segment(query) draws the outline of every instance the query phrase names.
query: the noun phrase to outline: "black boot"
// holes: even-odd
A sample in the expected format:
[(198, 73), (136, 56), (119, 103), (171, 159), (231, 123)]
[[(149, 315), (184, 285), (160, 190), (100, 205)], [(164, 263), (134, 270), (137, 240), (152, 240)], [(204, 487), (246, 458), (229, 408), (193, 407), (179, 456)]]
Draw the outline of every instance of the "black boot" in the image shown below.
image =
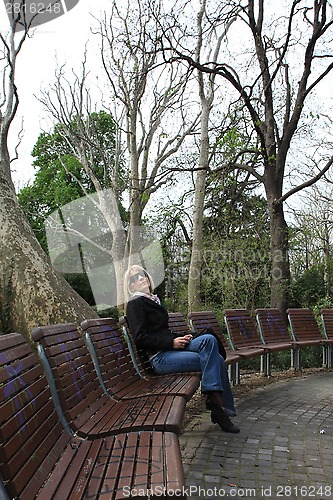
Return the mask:
[(221, 395), (216, 391), (217, 392), (213, 391), (209, 393), (207, 393), (206, 403), (206, 407), (208, 411), (209, 410), (215, 413), (219, 413), (222, 409), (222, 412), (230, 417), (234, 417), (236, 416), (236, 412), (227, 408), (223, 406), (223, 400)]
[(240, 432), (240, 429), (232, 423), (232, 422), (228, 416), (224, 414), (224, 415), (220, 412), (217, 413), (213, 411), (211, 413), (211, 419), (212, 423), (217, 423), (223, 431), (230, 433), (236, 433)]

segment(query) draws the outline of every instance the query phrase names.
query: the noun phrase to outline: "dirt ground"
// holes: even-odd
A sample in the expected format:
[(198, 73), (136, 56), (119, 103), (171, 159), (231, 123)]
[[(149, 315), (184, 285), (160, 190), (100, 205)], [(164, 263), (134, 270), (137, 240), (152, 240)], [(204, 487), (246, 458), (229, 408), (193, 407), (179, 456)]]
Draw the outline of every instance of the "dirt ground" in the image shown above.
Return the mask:
[[(254, 371), (241, 371), (240, 378), (241, 383), (237, 386), (233, 386), (232, 390), (236, 401), (246, 397), (255, 392), (261, 391), (268, 385), (292, 378), (303, 378), (311, 374), (319, 371), (323, 371), (323, 368), (307, 368), (309, 369), (304, 369), (300, 372), (295, 372), (294, 370), (274, 371), (271, 377), (266, 377)], [(199, 389), (187, 404), (186, 407), (186, 411), (184, 421), (184, 429), (186, 424), (192, 420), (194, 416), (199, 415), (201, 412), (206, 411), (205, 404), (205, 399), (201, 394)]]

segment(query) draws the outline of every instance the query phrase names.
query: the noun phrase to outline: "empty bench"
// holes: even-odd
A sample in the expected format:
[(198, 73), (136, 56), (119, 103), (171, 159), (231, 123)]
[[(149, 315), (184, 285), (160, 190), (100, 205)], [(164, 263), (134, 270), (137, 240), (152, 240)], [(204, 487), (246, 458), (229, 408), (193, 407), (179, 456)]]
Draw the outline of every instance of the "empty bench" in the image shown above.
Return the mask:
[(267, 361), (265, 348), (261, 340), (254, 318), (252, 317), (247, 309), (226, 309), (224, 312), (224, 318), (228, 334), (230, 344), (235, 353), (239, 355), (241, 360), (259, 357), (260, 355), (261, 361), (260, 369), (262, 373), (267, 374)]
[(0, 490), (1, 498), (8, 499), (35, 500), (101, 498), (108, 500), (147, 497), (155, 492), (168, 491), (171, 497), (173, 492), (179, 498), (184, 498), (184, 476), (178, 438), (175, 433), (154, 431), (121, 432), (105, 437), (97, 437), (93, 440), (76, 438), (66, 431), (58, 417), (51, 395), (50, 388), (41, 365), (22, 335), (17, 333), (0, 335), (0, 445), (1, 449), (0, 464), (1, 486)]
[(298, 359), (297, 363), (300, 370), (301, 366), (300, 356), (301, 350), (303, 348), (314, 346), (321, 346), (322, 350), (322, 364), (324, 367), (328, 365), (329, 351), (331, 344), (332, 346), (333, 341), (326, 336), (326, 331), (324, 328), (324, 335), (322, 335), (319, 326), (312, 310), (308, 308), (289, 308), (287, 311), (288, 319), (290, 324), (292, 337), (298, 348)]

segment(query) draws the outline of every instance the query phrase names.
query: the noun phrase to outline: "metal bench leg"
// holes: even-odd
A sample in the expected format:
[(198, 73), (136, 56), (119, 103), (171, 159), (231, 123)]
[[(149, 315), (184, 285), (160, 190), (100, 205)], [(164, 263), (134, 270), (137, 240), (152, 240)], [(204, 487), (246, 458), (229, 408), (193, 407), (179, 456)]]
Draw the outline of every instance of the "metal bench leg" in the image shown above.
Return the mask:
[(265, 355), (261, 355), (260, 366), (260, 373), (264, 375), (265, 376), (267, 376), (267, 358), (268, 354), (263, 354)]
[(229, 378), (233, 386), (234, 385), (239, 385), (240, 381), (239, 380), (239, 363), (235, 363), (228, 366), (228, 370)]
[(299, 371), (300, 369), (300, 348), (296, 347), (296, 348), (291, 349), (291, 368), (295, 370), (295, 371)]
[(326, 346), (323, 345), (322, 348), (322, 366), (323, 368), (327, 368), (328, 366), (328, 355)]
[(235, 367), (236, 371), (236, 385), (240, 385), (240, 364), (238, 363), (237, 362)]
[(332, 368), (332, 347), (333, 346), (329, 345), (327, 347), (327, 368)]
[(267, 353), (266, 358), (266, 374), (269, 378), (271, 375), (271, 353)]
[(229, 365), (228, 368), (228, 376), (230, 381), (233, 386), (234, 384), (234, 374), (233, 365)]

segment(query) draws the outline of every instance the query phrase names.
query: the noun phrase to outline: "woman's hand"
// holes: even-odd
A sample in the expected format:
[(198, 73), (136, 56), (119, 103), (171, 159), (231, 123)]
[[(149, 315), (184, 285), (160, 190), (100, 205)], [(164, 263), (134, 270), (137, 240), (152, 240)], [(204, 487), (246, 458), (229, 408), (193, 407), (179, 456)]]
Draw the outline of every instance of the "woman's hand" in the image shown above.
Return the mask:
[(186, 347), (188, 343), (192, 340), (192, 336), (191, 334), (187, 334), (187, 335), (180, 337), (175, 338), (173, 341), (173, 345), (174, 349), (182, 349)]

